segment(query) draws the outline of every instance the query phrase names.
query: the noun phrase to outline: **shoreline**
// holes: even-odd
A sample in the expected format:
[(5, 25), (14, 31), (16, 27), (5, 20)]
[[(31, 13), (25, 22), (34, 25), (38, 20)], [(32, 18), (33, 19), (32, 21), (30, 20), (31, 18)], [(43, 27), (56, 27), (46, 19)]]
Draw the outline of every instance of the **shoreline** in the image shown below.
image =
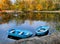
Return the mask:
[(50, 35), (48, 35), (41, 37), (36, 37), (24, 39), (19, 40), (14, 42), (13, 44), (24, 44), (22, 43), (27, 44), (60, 44), (60, 32), (56, 32)]
[(29, 12), (33, 12), (38, 13), (36, 12), (41, 13), (60, 13), (60, 11), (18, 11), (10, 10), (6, 10), (4, 11), (0, 11), (0, 13), (23, 13), (27, 12), (25, 13)]

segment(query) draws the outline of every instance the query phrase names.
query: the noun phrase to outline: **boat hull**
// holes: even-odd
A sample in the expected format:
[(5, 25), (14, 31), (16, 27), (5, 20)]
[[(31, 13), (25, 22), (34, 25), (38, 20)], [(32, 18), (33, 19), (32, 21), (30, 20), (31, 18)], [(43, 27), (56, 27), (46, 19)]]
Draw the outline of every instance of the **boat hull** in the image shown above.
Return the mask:
[[(48, 34), (49, 32), (49, 27), (47, 26), (40, 26), (42, 27), (38, 27), (36, 30), (36, 36), (43, 36)], [(42, 31), (41, 32), (41, 30), (42, 30)]]

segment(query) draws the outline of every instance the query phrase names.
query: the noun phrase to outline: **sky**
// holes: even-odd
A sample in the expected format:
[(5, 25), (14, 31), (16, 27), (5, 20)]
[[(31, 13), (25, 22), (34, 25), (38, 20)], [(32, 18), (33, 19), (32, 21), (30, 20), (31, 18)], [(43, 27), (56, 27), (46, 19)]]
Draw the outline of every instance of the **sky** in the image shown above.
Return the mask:
[(16, 1), (14, 0), (10, 0), (14, 3)]

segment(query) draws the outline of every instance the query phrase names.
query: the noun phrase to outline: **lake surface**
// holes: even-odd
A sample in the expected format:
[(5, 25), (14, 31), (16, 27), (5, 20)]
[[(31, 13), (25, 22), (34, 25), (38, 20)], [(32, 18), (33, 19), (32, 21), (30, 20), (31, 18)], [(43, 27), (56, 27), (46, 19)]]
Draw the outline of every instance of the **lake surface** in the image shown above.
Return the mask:
[[(20, 27), (21, 26), (22, 27), (28, 28), (29, 30), (33, 31), (33, 29), (35, 29), (38, 28), (39, 26), (50, 26), (50, 30), (48, 34), (49, 35), (57, 30), (55, 28), (58, 23), (59, 19), (58, 19), (58, 21), (57, 21), (57, 18), (58, 16), (56, 16), (57, 14), (53, 14), (51, 15), (51, 14), (48, 15), (48, 14), (41, 14), (41, 13), (36, 13), (36, 16), (35, 13), (28, 13), (23, 15), (23, 14), (20, 13), (20, 14), (3, 14), (3, 15), (2, 14), (0, 15), (1, 17), (0, 17), (0, 44), (8, 44), (11, 43), (17, 40), (11, 39), (7, 37), (8, 36), (8, 30), (15, 27)], [(49, 15), (52, 17), (50, 18)], [(42, 15), (44, 15), (43, 17)], [(53, 15), (55, 15), (53, 16)], [(2, 16), (1, 15), (2, 15)], [(46, 15), (46, 16), (45, 16)], [(4, 17), (3, 17), (4, 16)], [(55, 17), (54, 17), (55, 16)]]

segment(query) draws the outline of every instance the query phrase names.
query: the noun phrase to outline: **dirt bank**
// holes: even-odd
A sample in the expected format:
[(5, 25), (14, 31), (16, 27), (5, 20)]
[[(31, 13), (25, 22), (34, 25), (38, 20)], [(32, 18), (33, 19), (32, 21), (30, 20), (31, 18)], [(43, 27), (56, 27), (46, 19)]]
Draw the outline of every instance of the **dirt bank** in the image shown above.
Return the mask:
[(55, 33), (50, 34), (52, 35), (48, 35), (41, 37), (35, 37), (24, 39), (18, 40), (13, 43), (14, 44), (60, 44), (60, 33), (59, 32), (55, 32)]

